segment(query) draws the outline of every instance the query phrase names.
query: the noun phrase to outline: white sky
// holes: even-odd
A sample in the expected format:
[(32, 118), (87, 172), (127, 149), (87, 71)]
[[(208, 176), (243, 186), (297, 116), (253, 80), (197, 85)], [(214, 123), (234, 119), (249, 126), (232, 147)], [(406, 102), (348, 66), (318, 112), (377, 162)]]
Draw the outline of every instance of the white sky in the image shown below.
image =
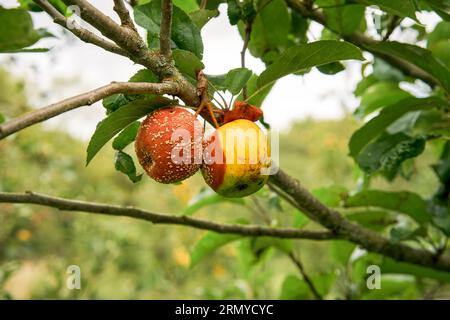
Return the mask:
[[(11, 62), (10, 56), (4, 55), (0, 56), (0, 63), (16, 75), (26, 81), (30, 104), (36, 108), (106, 84), (112, 81), (126, 81), (138, 70), (142, 68), (123, 57), (106, 52), (99, 48), (82, 42), (71, 35), (60, 39), (46, 39), (39, 42), (37, 47), (53, 47), (49, 53), (31, 53), (14, 55), (16, 62)], [(318, 119), (340, 118), (348, 110), (353, 110), (359, 103), (352, 95), (352, 91), (361, 77), (360, 70), (361, 62), (346, 62), (348, 69), (333, 76), (322, 74), (315, 69), (305, 76), (288, 76), (278, 81), (263, 104), (265, 119), (276, 129), (287, 129), (296, 120), (311, 117)], [(206, 74), (222, 74), (233, 68), (240, 67), (240, 55), (242, 41), (235, 27), (229, 26), (225, 5), (220, 5), (220, 17), (211, 20), (202, 30), (204, 46), (204, 61)], [(88, 140), (94, 131), (97, 122), (103, 118), (104, 111), (99, 102), (89, 107), (80, 108), (50, 120), (48, 125), (64, 128), (77, 137)], [(45, 27), (56, 35), (61, 35), (61, 27), (55, 25), (47, 15), (43, 13), (33, 15), (35, 27)], [(246, 60), (247, 67), (258, 73), (264, 70), (264, 64), (247, 53)], [(93, 4), (115, 19), (115, 15), (112, 9), (112, 1), (92, 0)], [(437, 19), (430, 15), (422, 15), (418, 16), (428, 29), (435, 25)], [(320, 27), (314, 24), (309, 35), (311, 40), (320, 36)], [(7, 7), (15, 6), (16, 0), (0, 0), (0, 5)]]

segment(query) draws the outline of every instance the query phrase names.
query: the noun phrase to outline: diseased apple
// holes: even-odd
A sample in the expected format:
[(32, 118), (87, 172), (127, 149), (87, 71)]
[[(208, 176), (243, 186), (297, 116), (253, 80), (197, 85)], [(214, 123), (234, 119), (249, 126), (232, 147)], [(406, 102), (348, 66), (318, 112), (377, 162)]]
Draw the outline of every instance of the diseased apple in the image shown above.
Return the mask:
[(207, 184), (217, 193), (226, 197), (243, 197), (254, 193), (263, 187), (267, 181), (270, 167), (270, 152), (267, 139), (264, 133), (254, 122), (244, 119), (240, 119), (228, 123), (217, 129), (204, 143), (204, 161), (202, 167), (202, 174)]
[(135, 149), (139, 162), (148, 175), (158, 182), (167, 184), (179, 182), (188, 178), (197, 172), (201, 165), (202, 159), (202, 144), (203, 128), (200, 122), (196, 119), (194, 115), (181, 106), (173, 106), (159, 109), (148, 115), (141, 125), (138, 132), (135, 143)]

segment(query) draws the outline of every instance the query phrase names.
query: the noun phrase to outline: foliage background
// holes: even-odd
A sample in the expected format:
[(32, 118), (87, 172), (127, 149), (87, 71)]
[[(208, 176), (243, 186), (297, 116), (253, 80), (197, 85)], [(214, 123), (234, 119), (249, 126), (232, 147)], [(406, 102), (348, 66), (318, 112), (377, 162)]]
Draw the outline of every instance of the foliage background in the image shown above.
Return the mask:
[[(299, 281), (296, 268), (284, 254), (272, 249), (269, 256), (261, 257), (251, 268), (243, 257), (252, 254), (238, 242), (225, 246), (191, 269), (190, 254), (195, 243), (205, 233), (181, 227), (157, 226), (127, 218), (117, 218), (62, 212), (44, 207), (0, 204), (0, 285), (2, 298), (68, 298), (157, 299), (178, 298), (275, 299), (282, 296), (281, 288), (286, 277), (290, 276)], [(0, 145), (0, 189), (6, 191), (39, 190), (44, 193), (83, 200), (138, 206), (157, 212), (181, 212), (204, 185), (199, 174), (179, 185), (170, 186), (160, 185), (146, 178), (141, 184), (132, 185), (125, 175), (117, 174), (110, 162), (114, 152), (111, 147), (99, 154), (91, 166), (84, 167), (85, 145), (62, 131), (48, 130), (36, 125)], [(303, 183), (314, 188), (336, 185), (355, 188), (352, 160), (347, 155), (347, 141), (358, 125), (350, 115), (340, 120), (319, 122), (307, 120), (297, 123), (288, 134), (282, 135), (280, 161), (287, 171), (302, 178)], [(297, 249), (310, 276), (320, 280), (320, 275), (333, 274), (339, 279), (327, 296), (331, 298), (344, 298), (357, 289), (353, 286), (366, 284), (364, 275), (351, 284), (344, 276), (345, 270), (333, 252), (341, 249), (339, 244), (304, 241), (296, 241)], [(411, 190), (430, 195), (436, 182), (430, 167), (433, 149), (429, 149), (416, 166), (417, 174), (409, 181), (399, 178), (391, 185), (379, 178), (374, 185), (395, 190)], [(28, 109), (23, 92), (23, 83), (2, 70), (0, 78), (0, 109), (12, 117)], [(237, 218), (250, 217), (254, 214), (243, 206), (230, 204), (218, 204), (201, 210), (196, 215), (219, 221), (232, 221)], [(431, 284), (423, 283), (404, 276), (393, 276), (394, 290), (385, 296), (392, 298), (421, 298)], [(68, 290), (65, 283), (67, 267), (73, 264), (80, 265), (82, 272), (82, 290)], [(273, 212), (280, 217), (291, 213), (288, 205), (283, 202), (283, 211)], [(307, 288), (301, 287), (297, 297), (312, 298)], [(450, 297), (448, 286), (444, 285), (439, 292), (439, 297)], [(405, 283), (411, 288), (405, 291)]]
[[(0, 204), (0, 297), (4, 299), (33, 298), (154, 298), (200, 298), (269, 299), (274, 298), (309, 299), (314, 297), (285, 251), (292, 247), (323, 297), (331, 299), (382, 299), (450, 298), (450, 274), (392, 264), (382, 278), (382, 291), (367, 291), (365, 266), (382, 261), (378, 255), (364, 255), (352, 244), (340, 241), (321, 242), (244, 239), (233, 241), (210, 252), (204, 250), (199, 259), (198, 242), (206, 233), (186, 228), (157, 226), (125, 218), (116, 218), (61, 212), (43, 207)], [(117, 173), (112, 164), (114, 153), (110, 145), (106, 146), (89, 167), (85, 167), (86, 143), (78, 140), (64, 131), (36, 125), (0, 143), (0, 190), (8, 192), (32, 190), (68, 198), (143, 207), (151, 211), (182, 214), (204, 192), (202, 178), (198, 175), (179, 185), (167, 186), (157, 184), (144, 177), (142, 183), (133, 185), (125, 176)], [(410, 85), (417, 96), (428, 95), (445, 96), (441, 91), (432, 92), (376, 60), (366, 81), (367, 87), (360, 89), (361, 105), (355, 115), (348, 113), (338, 120), (322, 121), (307, 119), (297, 123), (281, 137), (280, 163), (287, 172), (298, 178), (329, 206), (336, 206), (342, 192), (361, 190), (363, 174), (348, 155), (348, 139), (365, 122), (363, 117), (411, 94), (399, 88), (399, 83)], [(319, 228), (266, 188), (263, 192), (237, 203), (222, 202), (198, 210), (195, 215), (215, 221), (239, 221), (243, 218), (263, 224), (264, 218), (254, 210), (262, 207), (273, 224), (312, 228)], [(396, 191), (407, 190), (418, 193), (424, 198), (432, 197), (439, 183), (431, 167), (442, 152), (443, 141), (430, 139), (424, 153), (415, 161), (403, 162), (401, 173), (391, 182), (375, 174), (371, 179), (371, 188)], [(25, 79), (17, 79), (2, 69), (0, 73), (0, 111), (8, 120), (30, 109), (24, 93)], [(417, 238), (434, 235), (410, 235), (414, 224), (406, 217), (397, 217), (392, 221), (382, 221), (380, 229), (386, 236), (412, 242), (418, 246), (431, 245)], [(417, 26), (416, 41), (437, 46), (434, 53), (448, 69), (447, 31), (425, 39), (424, 30)], [(82, 269), (82, 290), (68, 290), (65, 284), (66, 268), (74, 263)], [(250, 46), (250, 51), (268, 64), (280, 52), (273, 52), (270, 57), (262, 56), (257, 47)], [(333, 35), (324, 32), (321, 36), (324, 40)], [(370, 227), (378, 228), (376, 220)], [(133, 154), (131, 145), (127, 152)]]

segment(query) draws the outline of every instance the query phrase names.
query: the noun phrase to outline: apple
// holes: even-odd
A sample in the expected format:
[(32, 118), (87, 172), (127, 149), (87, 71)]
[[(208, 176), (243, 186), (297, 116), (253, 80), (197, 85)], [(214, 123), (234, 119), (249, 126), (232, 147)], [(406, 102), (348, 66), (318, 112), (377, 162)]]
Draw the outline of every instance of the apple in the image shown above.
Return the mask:
[(195, 174), (200, 168), (202, 160), (202, 144), (203, 128), (201, 124), (192, 113), (185, 108), (180, 106), (172, 106), (159, 109), (149, 114), (141, 124), (135, 142), (135, 151), (140, 164), (150, 177), (158, 182), (167, 184), (180, 182)]
[(256, 192), (264, 186), (268, 179), (269, 170), (271, 165), (270, 158), (270, 150), (265, 134), (254, 122), (244, 119), (240, 119), (226, 123), (213, 132), (213, 133), (204, 143), (204, 159), (201, 171), (205, 181), (214, 191), (223, 196), (228, 197), (242, 197), (247, 196)]

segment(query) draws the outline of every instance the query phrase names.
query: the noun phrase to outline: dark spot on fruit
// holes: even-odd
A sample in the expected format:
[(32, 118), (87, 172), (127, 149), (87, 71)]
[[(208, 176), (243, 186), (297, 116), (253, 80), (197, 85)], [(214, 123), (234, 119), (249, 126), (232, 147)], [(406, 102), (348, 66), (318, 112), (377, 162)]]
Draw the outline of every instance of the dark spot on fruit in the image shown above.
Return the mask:
[(237, 189), (240, 191), (242, 191), (248, 188), (248, 184), (239, 184), (238, 186), (237, 184)]
[(261, 179), (258, 183), (258, 185), (262, 185), (264, 181), (262, 180)]

